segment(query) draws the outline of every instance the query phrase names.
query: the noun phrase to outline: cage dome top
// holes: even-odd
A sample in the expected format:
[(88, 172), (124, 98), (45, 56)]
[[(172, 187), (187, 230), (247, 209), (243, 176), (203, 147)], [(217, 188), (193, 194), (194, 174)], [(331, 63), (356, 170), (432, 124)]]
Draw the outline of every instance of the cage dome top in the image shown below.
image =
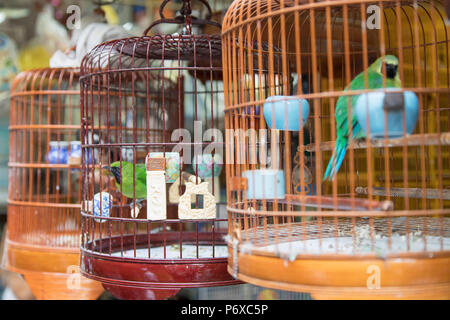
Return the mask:
[[(198, 0), (207, 7), (208, 13), (205, 19), (198, 18), (191, 15), (190, 0), (183, 0), (183, 5), (180, 11), (180, 15), (173, 18), (166, 18), (163, 12), (164, 6), (172, 0), (166, 0), (161, 3), (160, 12), (161, 19), (157, 20), (144, 31), (144, 35), (140, 37), (133, 37), (105, 42), (97, 46), (89, 53), (84, 58), (82, 64), (82, 73), (100, 69), (114, 70), (118, 69), (141, 68), (154, 66), (151, 60), (159, 60), (163, 61), (168, 60), (188, 61), (190, 65), (197, 66), (201, 66), (203, 60), (214, 61), (214, 66), (219, 66), (222, 54), (220, 33), (221, 24), (210, 20), (212, 14), (211, 9), (205, 0)], [(149, 36), (148, 34), (157, 24), (174, 24), (183, 25), (181, 32), (172, 34), (158, 34)], [(195, 25), (200, 26), (211, 25), (218, 28), (218, 35), (198, 34), (194, 34), (192, 27)]]

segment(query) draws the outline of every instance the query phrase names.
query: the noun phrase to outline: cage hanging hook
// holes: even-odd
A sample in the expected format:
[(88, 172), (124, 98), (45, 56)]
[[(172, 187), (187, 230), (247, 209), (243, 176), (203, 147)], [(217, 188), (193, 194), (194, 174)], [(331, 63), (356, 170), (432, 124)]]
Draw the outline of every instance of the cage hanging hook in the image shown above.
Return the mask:
[(185, 34), (191, 35), (192, 33), (192, 28), (191, 15), (192, 13), (191, 4), (190, 0), (183, 0), (183, 5), (181, 9), (180, 8), (180, 13), (181, 13), (185, 20), (185, 25), (182, 33)]
[(166, 18), (163, 11), (165, 7), (169, 2), (174, 0), (164, 0), (161, 4), (159, 9), (160, 19), (154, 22), (144, 31), (143, 35), (147, 35), (152, 28), (159, 24), (165, 23), (170, 24), (177, 24), (181, 25), (184, 24), (183, 33), (186, 34), (192, 34), (192, 26), (195, 25), (203, 26), (204, 25), (209, 25), (217, 27), (221, 30), (221, 24), (211, 20), (212, 14), (212, 10), (209, 4), (206, 0), (196, 0), (203, 4), (207, 8), (208, 12), (205, 19), (198, 18), (192, 15), (191, 0), (182, 0), (183, 3), (181, 8), (179, 11), (181, 15), (179, 15), (173, 18)]

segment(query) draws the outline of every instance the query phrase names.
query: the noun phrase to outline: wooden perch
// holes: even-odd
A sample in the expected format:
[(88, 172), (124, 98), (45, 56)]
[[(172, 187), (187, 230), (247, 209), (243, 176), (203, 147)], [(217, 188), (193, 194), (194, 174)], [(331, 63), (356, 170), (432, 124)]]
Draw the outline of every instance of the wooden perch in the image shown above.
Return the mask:
[[(424, 190), (420, 188), (389, 188), (390, 196), (395, 198), (397, 197), (402, 198), (406, 197), (406, 193), (409, 198), (422, 199), (424, 198), (429, 199), (437, 199), (450, 200), (450, 190), (444, 189), (432, 189), (428, 188)], [(377, 196), (387, 196), (387, 192), (386, 188), (380, 187), (372, 187), (372, 195)], [(355, 191), (356, 193), (361, 194), (367, 195), (369, 191), (369, 187), (364, 187), (358, 186)]]
[[(406, 146), (434, 145), (450, 145), (450, 133), (443, 133), (439, 134), (417, 134), (411, 135), (404, 137), (392, 139), (375, 139), (370, 141), (371, 148), (394, 147), (400, 147), (404, 145), (406, 140)], [(327, 141), (319, 144), (319, 150), (322, 151), (333, 150), (335, 145), (335, 141)], [(367, 148), (367, 141), (358, 139), (353, 141), (352, 146), (353, 149), (363, 149)], [(309, 152), (316, 152), (316, 143), (306, 145), (305, 150)]]
[(285, 198), (288, 204), (300, 205), (304, 205), (308, 207), (319, 207), (319, 201), (320, 203), (320, 207), (326, 209), (333, 209), (351, 211), (365, 211), (369, 210), (380, 211), (386, 211), (393, 210), (393, 205), (392, 201), (381, 201), (381, 202), (373, 200), (372, 201), (364, 199), (354, 198), (356, 199), (338, 197), (336, 198), (325, 196), (304, 196), (291, 194), (287, 194)]

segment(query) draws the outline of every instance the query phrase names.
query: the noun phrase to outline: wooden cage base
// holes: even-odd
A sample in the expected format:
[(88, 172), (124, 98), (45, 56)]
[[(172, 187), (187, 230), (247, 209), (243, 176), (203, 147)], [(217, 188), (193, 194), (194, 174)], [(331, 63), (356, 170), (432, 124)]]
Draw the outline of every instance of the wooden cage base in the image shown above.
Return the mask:
[(51, 248), (33, 248), (32, 246), (22, 245), (18, 243), (7, 241), (6, 246), (7, 254), (6, 269), (23, 275), (33, 294), (39, 300), (95, 300), (105, 291), (100, 283), (84, 277), (80, 274), (78, 269), (80, 256), (79, 251), (74, 248), (63, 249), (59, 250)]
[[(256, 285), (275, 289), (299, 292), (308, 292), (316, 299), (428, 299), (450, 299), (450, 257), (414, 259), (338, 259), (334, 260), (324, 259), (297, 259), (291, 262), (275, 257), (253, 255), (238, 253), (237, 265), (238, 269), (234, 270), (235, 262), (232, 248), (229, 248), (229, 257), (228, 272), (243, 281)], [(373, 278), (377, 271), (379, 275), (379, 286), (373, 286)]]
[(79, 275), (79, 286), (68, 287), (68, 283), (73, 283), (78, 280), (72, 280), (73, 274), (65, 273), (31, 272), (33, 271), (21, 271), (34, 296), (39, 300), (95, 300), (105, 291), (99, 282), (91, 280)]

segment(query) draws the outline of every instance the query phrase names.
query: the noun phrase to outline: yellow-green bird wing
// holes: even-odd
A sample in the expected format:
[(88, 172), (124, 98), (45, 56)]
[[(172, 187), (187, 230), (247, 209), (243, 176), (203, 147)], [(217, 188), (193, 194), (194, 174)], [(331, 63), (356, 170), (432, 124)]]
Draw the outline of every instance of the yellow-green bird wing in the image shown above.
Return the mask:
[[(144, 164), (136, 164), (134, 167), (132, 163), (122, 161), (121, 186), (116, 180), (116, 186), (121, 193), (128, 198), (132, 198), (139, 199), (143, 199), (147, 197), (146, 182), (146, 170)], [(134, 182), (135, 189), (133, 186), (133, 166), (135, 171), (134, 170), (135, 184)]]

